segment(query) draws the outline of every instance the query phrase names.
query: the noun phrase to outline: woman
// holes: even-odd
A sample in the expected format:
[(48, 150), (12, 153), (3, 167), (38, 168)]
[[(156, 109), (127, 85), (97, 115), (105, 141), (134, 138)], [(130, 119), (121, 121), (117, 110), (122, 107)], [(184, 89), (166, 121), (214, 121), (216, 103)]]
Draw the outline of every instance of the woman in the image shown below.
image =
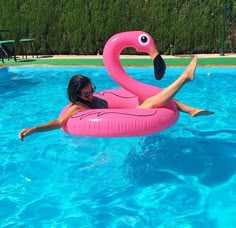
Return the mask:
[[(41, 132), (48, 131), (56, 129), (61, 128), (64, 124), (70, 117), (76, 113), (87, 109), (106, 108), (108, 107), (107, 102), (100, 98), (93, 96), (95, 89), (91, 82), (89, 78), (81, 75), (74, 75), (71, 79), (68, 85), (67, 94), (68, 92), (68, 97), (71, 103), (71, 105), (64, 114), (57, 119), (51, 121), (39, 126), (28, 128), (21, 130), (19, 134), (19, 138), (23, 141), (25, 137), (37, 132)], [(190, 63), (184, 72), (174, 82), (164, 89), (159, 93), (147, 99), (136, 108), (145, 109), (156, 108), (161, 107), (165, 105), (173, 99), (175, 95), (181, 88), (184, 84), (194, 79), (195, 70), (197, 65), (197, 57), (195, 56)], [(180, 102), (176, 100), (175, 101), (179, 111), (187, 113), (194, 117), (201, 115), (209, 115), (214, 113), (209, 111), (208, 111), (189, 106)]]

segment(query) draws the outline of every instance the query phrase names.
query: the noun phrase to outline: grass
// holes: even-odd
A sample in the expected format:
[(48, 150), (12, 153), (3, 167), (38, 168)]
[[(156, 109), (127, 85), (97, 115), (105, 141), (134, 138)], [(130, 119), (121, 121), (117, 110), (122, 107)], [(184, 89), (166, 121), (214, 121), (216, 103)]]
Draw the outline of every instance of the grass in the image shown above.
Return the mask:
[[(39, 65), (79, 65), (84, 66), (88, 65), (99, 66), (103, 66), (103, 60), (100, 58), (84, 58), (72, 59), (68, 58), (64, 59), (46, 58), (30, 58), (26, 59), (18, 59), (16, 63), (14, 60), (5, 60), (5, 63), (0, 62), (0, 66), (23, 65), (30, 65), (34, 64)], [(198, 65), (203, 66), (207, 66), (211, 65), (218, 66), (236, 66), (236, 57), (218, 57), (216, 58), (199, 58)], [(122, 58), (121, 61), (122, 65), (127, 66), (152, 66), (153, 64), (152, 60), (147, 58), (134, 58), (130, 57), (132, 58)], [(179, 57), (177, 58), (166, 58), (164, 59), (166, 63), (167, 66), (186, 66), (190, 62), (191, 58), (183, 58)]]

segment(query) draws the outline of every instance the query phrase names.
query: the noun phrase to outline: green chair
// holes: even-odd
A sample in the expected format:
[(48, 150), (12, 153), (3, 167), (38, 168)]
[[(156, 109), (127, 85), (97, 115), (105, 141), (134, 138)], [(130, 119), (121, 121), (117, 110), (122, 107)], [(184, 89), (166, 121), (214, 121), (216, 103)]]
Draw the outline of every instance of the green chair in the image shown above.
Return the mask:
[(34, 56), (35, 54), (38, 59), (38, 55), (34, 53), (36, 52), (35, 49), (35, 43), (34, 41), (36, 40), (29, 38), (22, 38), (24, 39), (20, 39), (19, 41), (22, 53), (22, 57), (23, 59), (25, 55), (26, 60), (27, 58), (29, 48), (31, 50), (31, 54), (34, 59)]
[(0, 54), (2, 62), (4, 63), (4, 58), (7, 58), (9, 61), (13, 56), (16, 63), (17, 59), (16, 61), (15, 43), (15, 40), (0, 40)]

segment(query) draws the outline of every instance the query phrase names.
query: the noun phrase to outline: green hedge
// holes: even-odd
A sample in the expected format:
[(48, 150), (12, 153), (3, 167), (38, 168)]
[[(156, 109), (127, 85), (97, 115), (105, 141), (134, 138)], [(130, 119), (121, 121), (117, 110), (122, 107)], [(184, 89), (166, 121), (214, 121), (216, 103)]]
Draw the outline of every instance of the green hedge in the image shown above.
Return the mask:
[[(118, 0), (32, 0), (0, 0), (1, 7), (0, 22), (0, 29), (13, 29), (12, 33), (0, 33), (1, 39), (6, 39), (13, 38), (17, 40), (27, 37), (35, 38), (37, 42), (37, 49), (40, 54), (95, 54), (102, 51), (105, 43), (110, 36), (118, 32), (130, 30), (142, 30), (151, 34), (162, 54), (204, 53), (219, 53), (220, 51), (223, 14), (223, 0)], [(128, 54), (135, 53), (134, 49), (128, 49), (123, 53)]]

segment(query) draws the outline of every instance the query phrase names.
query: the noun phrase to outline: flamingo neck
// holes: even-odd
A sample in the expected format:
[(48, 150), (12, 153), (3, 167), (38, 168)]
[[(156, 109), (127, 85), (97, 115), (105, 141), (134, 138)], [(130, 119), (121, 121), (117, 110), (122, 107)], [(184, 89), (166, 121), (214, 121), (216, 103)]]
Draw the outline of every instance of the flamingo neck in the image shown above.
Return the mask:
[(142, 94), (140, 88), (145, 87), (145, 84), (138, 81), (129, 76), (125, 71), (120, 61), (120, 54), (123, 49), (116, 46), (116, 48), (112, 48), (106, 49), (105, 47), (103, 55), (104, 63), (104, 64), (108, 72), (113, 79), (122, 87), (132, 93), (136, 95), (142, 100), (146, 99), (146, 95)]

